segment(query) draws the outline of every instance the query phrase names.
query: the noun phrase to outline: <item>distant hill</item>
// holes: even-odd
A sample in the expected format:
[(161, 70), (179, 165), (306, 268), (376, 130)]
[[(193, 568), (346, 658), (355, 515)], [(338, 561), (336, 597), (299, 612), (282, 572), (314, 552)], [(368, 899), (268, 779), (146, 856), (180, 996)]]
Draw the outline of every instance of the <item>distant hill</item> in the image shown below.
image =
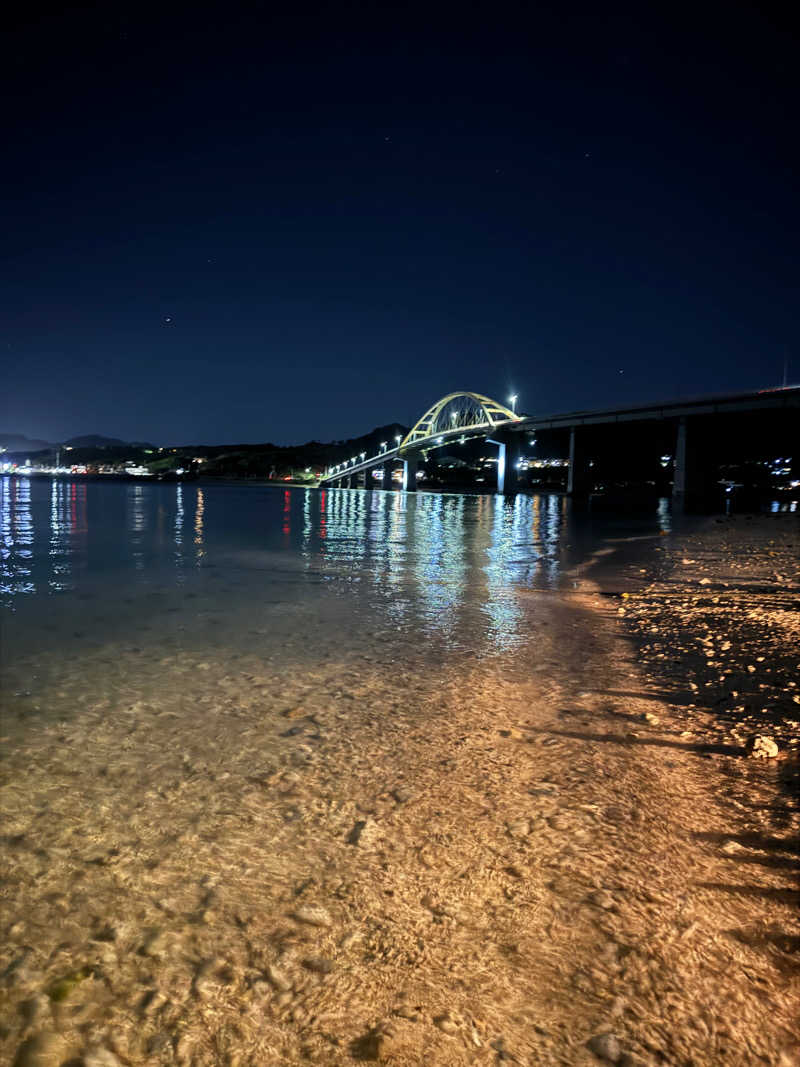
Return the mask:
[(74, 437), (62, 443), (65, 445), (72, 448), (116, 448), (123, 447), (146, 448), (154, 448), (157, 446), (144, 442), (130, 442), (115, 438), (89, 434)]
[(373, 430), (359, 437), (325, 443), (314, 441), (294, 446), (278, 446), (269, 443), (259, 444), (195, 445), (176, 450), (176, 454), (203, 458), (203, 475), (231, 477), (280, 477), (299, 469), (320, 469), (362, 454), (377, 455), (384, 444), (394, 446), (396, 438), (407, 434), (407, 429), (400, 424), (394, 423)]
[(146, 442), (130, 442), (116, 438), (93, 434), (75, 436), (63, 442), (53, 443), (44, 440), (29, 438), (25, 435), (16, 433), (0, 433), (0, 448), (11, 454), (22, 455), (39, 453), (45, 451), (55, 451), (61, 447), (68, 447), (75, 450), (93, 449), (98, 450), (127, 449), (156, 451), (158, 447)]
[(36, 452), (45, 450), (53, 447), (49, 442), (38, 439), (31, 439), (24, 435), (13, 433), (4, 433), (0, 432), (0, 447), (9, 452)]

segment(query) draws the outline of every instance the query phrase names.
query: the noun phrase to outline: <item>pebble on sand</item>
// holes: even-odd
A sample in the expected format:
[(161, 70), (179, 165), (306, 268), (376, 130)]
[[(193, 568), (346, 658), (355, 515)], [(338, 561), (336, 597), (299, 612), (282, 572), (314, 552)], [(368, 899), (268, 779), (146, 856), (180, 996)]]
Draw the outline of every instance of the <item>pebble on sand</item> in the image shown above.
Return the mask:
[(527, 836), (530, 832), (531, 828), (530, 822), (526, 817), (509, 821), (506, 825), (509, 835), (514, 838), (523, 837)]
[(622, 1057), (622, 1051), (617, 1037), (612, 1033), (606, 1033), (593, 1036), (586, 1044), (589, 1049), (602, 1061), (615, 1064), (619, 1063)]
[(453, 1036), (459, 1032), (459, 1026), (457, 1022), (449, 1012), (446, 1012), (441, 1015), (434, 1018), (434, 1023), (443, 1033)]
[(296, 920), (305, 924), (318, 927), (330, 927), (333, 923), (332, 918), (327, 910), (321, 906), (307, 906), (295, 910), (293, 914)]
[(753, 758), (774, 758), (778, 756), (779, 752), (778, 746), (772, 738), (764, 735), (752, 735), (746, 740), (745, 747), (746, 755)]

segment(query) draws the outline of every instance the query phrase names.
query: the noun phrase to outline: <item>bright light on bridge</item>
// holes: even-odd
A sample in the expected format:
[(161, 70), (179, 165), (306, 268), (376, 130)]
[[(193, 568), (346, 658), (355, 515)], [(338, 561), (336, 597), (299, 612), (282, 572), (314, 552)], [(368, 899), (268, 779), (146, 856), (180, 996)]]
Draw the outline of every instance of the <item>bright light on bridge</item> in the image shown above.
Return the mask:
[(516, 413), (516, 404), (519, 397), (515, 394), (509, 397), (509, 404), (510, 402), (512, 412)]

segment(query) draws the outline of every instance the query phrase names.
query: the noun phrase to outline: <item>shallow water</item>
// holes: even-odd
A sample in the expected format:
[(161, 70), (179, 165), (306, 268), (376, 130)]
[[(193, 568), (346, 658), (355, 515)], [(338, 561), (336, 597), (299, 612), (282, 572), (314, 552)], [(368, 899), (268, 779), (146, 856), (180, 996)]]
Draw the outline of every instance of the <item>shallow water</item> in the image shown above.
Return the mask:
[[(2, 481), (3, 573), (3, 890), (0, 896), (0, 1062), (41, 1063), (42, 1042), (53, 1062), (88, 1062), (178, 1065), (347, 1064), (387, 1051), (393, 1064), (492, 1065), (499, 1059), (562, 1065), (588, 1062), (588, 1035), (608, 1029), (608, 1003), (638, 998), (627, 1017), (613, 1021), (625, 1049), (664, 1049), (664, 1063), (728, 1063), (738, 1027), (764, 1041), (761, 1000), (742, 1006), (728, 995), (742, 980), (721, 932), (751, 922), (751, 898), (699, 905), (685, 887), (728, 879), (729, 870), (697, 870), (685, 827), (718, 834), (691, 743), (641, 734), (656, 703), (595, 594), (599, 561), (609, 579), (637, 580), (639, 559), (665, 544), (665, 519), (591, 519), (560, 497), (462, 497), (219, 486), (133, 485)], [(698, 1001), (725, 1024), (700, 1035), (693, 1027)], [(675, 930), (709, 931), (703, 953), (674, 937)], [(783, 1039), (783, 1012), (770, 1013), (769, 1048)], [(746, 971), (767, 988), (770, 974), (749, 956)]]
[(531, 637), (529, 594), (575, 587), (575, 567), (630, 534), (656, 534), (664, 527), (665, 513), (638, 521), (590, 520), (573, 512), (569, 500), (560, 496), (469, 496), (188, 485), (106, 484), (94, 482), (5, 478), (0, 481), (0, 521), (2, 525), (3, 690), (12, 705), (69, 682), (73, 691), (100, 691), (141, 674), (144, 663), (156, 686), (155, 655), (170, 672), (169, 654), (190, 653), (214, 658), (261, 657), (296, 667), (353, 652), (381, 654), (387, 640), (417, 657), (465, 654), (482, 657), (511, 652)]

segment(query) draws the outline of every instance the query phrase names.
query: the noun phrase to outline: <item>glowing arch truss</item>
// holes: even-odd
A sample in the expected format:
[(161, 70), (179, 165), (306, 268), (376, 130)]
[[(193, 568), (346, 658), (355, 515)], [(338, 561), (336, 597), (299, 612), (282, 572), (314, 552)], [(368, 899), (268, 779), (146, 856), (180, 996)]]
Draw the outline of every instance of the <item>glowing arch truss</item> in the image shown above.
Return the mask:
[(435, 403), (418, 421), (399, 445), (398, 451), (401, 452), (435, 438), (439, 435), (454, 435), (467, 430), (491, 429), (499, 424), (518, 421), (522, 418), (506, 407), (483, 395), (470, 392), (456, 392), (447, 395)]

